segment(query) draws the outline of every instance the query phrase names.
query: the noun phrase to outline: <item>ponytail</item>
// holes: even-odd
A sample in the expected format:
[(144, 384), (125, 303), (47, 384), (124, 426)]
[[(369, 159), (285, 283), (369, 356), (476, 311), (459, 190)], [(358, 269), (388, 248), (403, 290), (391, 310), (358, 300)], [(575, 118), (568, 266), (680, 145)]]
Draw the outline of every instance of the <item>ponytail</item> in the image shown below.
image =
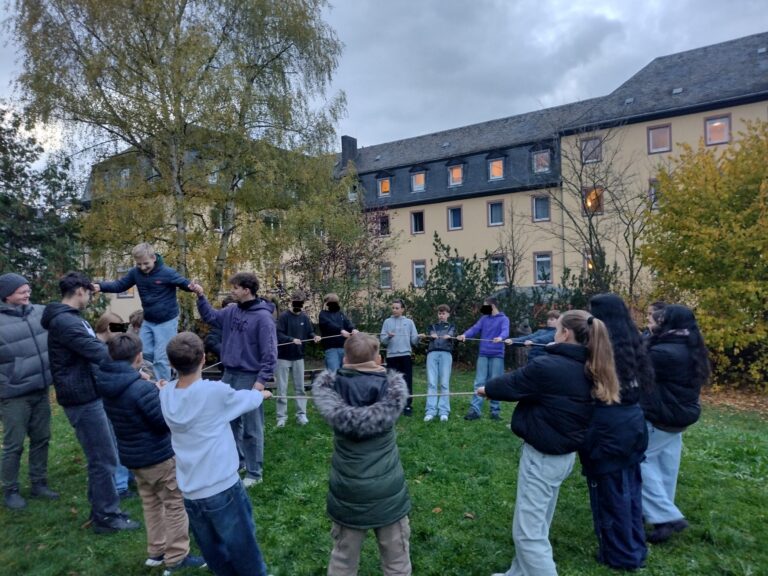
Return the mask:
[(577, 342), (585, 346), (588, 351), (588, 359), (585, 365), (585, 372), (593, 381), (592, 396), (608, 405), (620, 402), (619, 382), (616, 373), (612, 346), (607, 328), (603, 322), (583, 310), (573, 310), (565, 313), (560, 317), (561, 326), (572, 331)]

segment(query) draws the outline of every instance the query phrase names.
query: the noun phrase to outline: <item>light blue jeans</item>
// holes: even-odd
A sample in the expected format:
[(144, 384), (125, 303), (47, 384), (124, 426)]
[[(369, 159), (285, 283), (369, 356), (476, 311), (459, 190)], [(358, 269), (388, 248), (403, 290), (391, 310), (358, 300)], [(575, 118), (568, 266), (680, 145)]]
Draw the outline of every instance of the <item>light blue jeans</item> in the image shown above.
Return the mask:
[(557, 502), (560, 486), (571, 473), (575, 459), (575, 453), (560, 455), (548, 455), (537, 450), (529, 444), (524, 443), (519, 464), (517, 491), (512, 530), (515, 547), (515, 557), (505, 576), (558, 576), (552, 550), (548, 537)]
[[(241, 460), (245, 462), (246, 477), (261, 478), (263, 473), (264, 443), (264, 409), (263, 404), (257, 408), (243, 414), (231, 422), (233, 433)], [(236, 390), (251, 390), (259, 375), (255, 372), (242, 371), (225, 368), (222, 380)]]
[[(305, 363), (303, 358), (295, 360), (290, 360), (278, 359), (275, 373), (275, 377), (277, 388), (277, 396), (276, 409), (277, 421), (286, 423), (288, 415), (288, 401), (286, 397), (288, 394), (288, 385), (289, 373), (292, 377), (295, 396), (306, 396), (304, 385), (304, 369)], [(295, 400), (296, 404), (296, 417), (298, 421), (306, 420), (306, 414), (307, 398), (299, 398)]]
[(344, 348), (333, 348), (325, 350), (325, 365), (327, 370), (331, 371), (335, 371), (342, 367), (344, 354)]
[[(504, 371), (504, 358), (481, 356), (478, 357), (476, 372), (476, 377), (474, 383), (474, 390), (476, 390), (492, 378), (503, 375)], [(481, 415), (484, 399), (476, 394), (472, 397), (471, 404), (471, 410)], [(500, 402), (496, 400), (489, 400), (490, 406), (491, 414), (499, 414), (501, 410)]]
[(426, 416), (448, 416), (450, 412), (450, 406), (449, 387), (452, 365), (452, 354), (447, 351), (433, 351), (428, 353), (426, 362), (428, 386), (427, 387)]
[(674, 502), (682, 449), (682, 432), (667, 432), (653, 426), (650, 422), (646, 422), (649, 435), (649, 440), (645, 460), (641, 463), (642, 485), (642, 504), (643, 514), (647, 523), (658, 524), (682, 519), (684, 516)]
[(139, 335), (142, 341), (144, 355), (152, 357), (155, 374), (158, 380), (162, 379), (171, 380), (171, 370), (166, 351), (166, 348), (170, 340), (177, 334), (178, 328), (178, 316), (163, 323), (154, 323), (145, 320), (141, 326)]

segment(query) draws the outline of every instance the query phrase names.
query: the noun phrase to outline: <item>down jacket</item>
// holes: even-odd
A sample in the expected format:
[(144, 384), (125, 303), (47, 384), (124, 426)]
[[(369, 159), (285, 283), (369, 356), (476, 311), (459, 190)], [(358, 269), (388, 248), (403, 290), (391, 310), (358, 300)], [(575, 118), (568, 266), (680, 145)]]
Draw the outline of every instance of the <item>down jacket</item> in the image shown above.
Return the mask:
[(77, 309), (63, 303), (51, 303), (45, 307), (41, 323), (48, 332), (48, 347), (51, 373), (58, 403), (62, 406), (76, 406), (95, 401), (99, 398), (95, 385), (94, 367), (109, 359), (106, 346), (96, 338), (95, 333), (89, 323), (82, 317)]
[(403, 376), (396, 372), (382, 373), (364, 372), (343, 368), (335, 372), (323, 371), (313, 383), (313, 398), (318, 411), (334, 431), (334, 452), (332, 457), (327, 500), (327, 512), (336, 523), (359, 530), (386, 526), (397, 522), (409, 513), (411, 504), (399, 455), (394, 427), (406, 403), (408, 392)]
[(161, 323), (169, 321), (179, 316), (179, 310), (176, 292), (177, 288), (187, 291), (190, 281), (181, 275), (174, 269), (165, 265), (161, 256), (156, 253), (156, 263), (152, 270), (146, 274), (135, 267), (131, 268), (125, 276), (115, 281), (103, 282), (99, 284), (100, 290), (106, 293), (118, 293), (123, 292), (135, 285), (138, 290), (144, 315), (144, 320), (153, 323)]
[(154, 383), (141, 378), (137, 370), (127, 361), (109, 361), (102, 364), (97, 373), (97, 391), (102, 397), (105, 410), (113, 426), (117, 440), (120, 462), (128, 468), (135, 469), (148, 467), (164, 461), (174, 456), (170, 431), (162, 415), (158, 388)]
[(490, 380), (485, 385), (486, 396), (491, 400), (519, 401), (513, 413), (512, 430), (527, 443), (545, 454), (560, 455), (576, 451), (583, 446), (594, 407), (591, 393), (593, 382), (585, 373), (584, 367), (587, 357), (587, 349), (579, 344), (559, 343), (545, 347), (547, 354), (536, 358), (522, 368)]
[(0, 399), (8, 399), (46, 390), (51, 382), (49, 366), (47, 334), (41, 323), (44, 306), (38, 305), (27, 305), (15, 306), (0, 301)]

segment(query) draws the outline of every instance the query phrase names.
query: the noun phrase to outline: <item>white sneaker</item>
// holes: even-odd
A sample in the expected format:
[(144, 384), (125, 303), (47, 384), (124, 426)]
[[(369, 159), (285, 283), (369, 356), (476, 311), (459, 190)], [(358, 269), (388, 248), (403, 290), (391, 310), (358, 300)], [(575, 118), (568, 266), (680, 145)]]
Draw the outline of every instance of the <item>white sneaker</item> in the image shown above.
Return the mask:
[(440, 418), (440, 422), (447, 422), (448, 420), (448, 416), (446, 415), (441, 415)]
[(431, 422), (434, 418), (434, 416), (432, 415), (426, 415), (424, 418), (424, 422)]
[(305, 415), (297, 418), (297, 424), (301, 426), (304, 426), (308, 424), (309, 422)]
[(257, 478), (250, 477), (246, 477), (242, 480), (244, 488), (249, 488), (255, 485), (259, 484), (263, 482), (263, 480), (261, 477)]
[(286, 420), (278, 420), (276, 424), (277, 429), (278, 428), (282, 428), (286, 426)]

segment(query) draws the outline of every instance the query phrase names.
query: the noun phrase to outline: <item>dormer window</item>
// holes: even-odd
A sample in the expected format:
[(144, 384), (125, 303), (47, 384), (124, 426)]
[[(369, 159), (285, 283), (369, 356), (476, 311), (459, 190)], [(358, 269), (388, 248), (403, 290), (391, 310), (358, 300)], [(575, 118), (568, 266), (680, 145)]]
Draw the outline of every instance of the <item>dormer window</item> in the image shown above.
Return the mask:
[(426, 172), (422, 170), (422, 171), (413, 172), (411, 175), (411, 192), (423, 192), (426, 188)]
[(377, 188), (379, 197), (386, 197), (390, 196), (391, 190), (391, 177), (382, 177), (377, 179)]
[(499, 180), (504, 178), (504, 158), (496, 158), (488, 161), (488, 180)]
[(463, 184), (463, 176), (464, 178), (463, 169), (463, 163), (458, 165), (448, 167), (449, 179), (449, 186), (459, 186)]
[(551, 169), (551, 152), (548, 148), (543, 150), (539, 150), (532, 153), (532, 169), (535, 174), (548, 173)]

